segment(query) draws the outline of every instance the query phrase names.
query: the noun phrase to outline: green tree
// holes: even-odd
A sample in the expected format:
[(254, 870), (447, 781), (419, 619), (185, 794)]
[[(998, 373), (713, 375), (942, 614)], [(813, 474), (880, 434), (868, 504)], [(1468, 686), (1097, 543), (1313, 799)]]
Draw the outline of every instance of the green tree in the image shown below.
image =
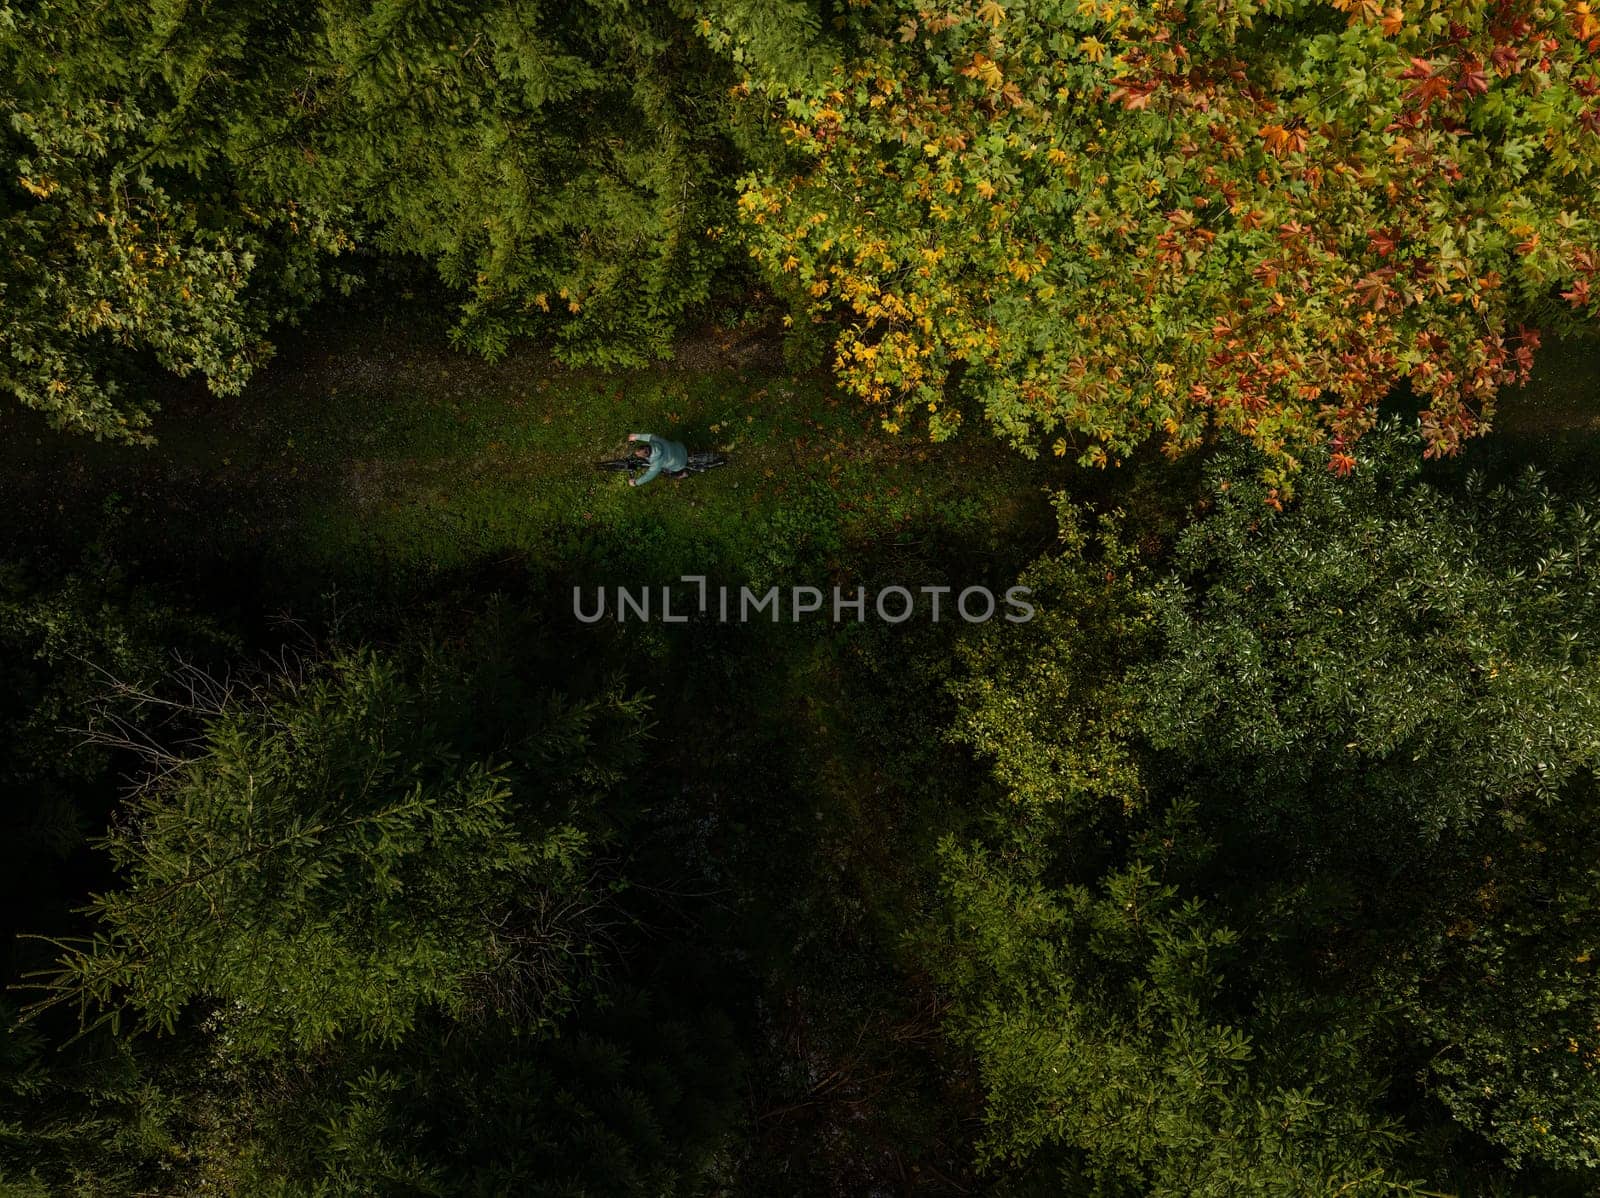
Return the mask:
[[(1004, 794), (988, 851), (946, 849), (946, 887), (966, 912), (975, 878), (1006, 903), (949, 918), (949, 949), (978, 961), (953, 971), (959, 1032), (980, 1055), (1018, 1053), (1006, 1012), (1027, 1009), (1036, 1034), (1069, 1038), (1107, 966), (1103, 956), (1074, 955), (1073, 927), (1094, 928), (1095, 900), (1147, 869), (1193, 945), (1225, 928), (1230, 952), (1215, 954), (1215, 1025), (1232, 1028), (1252, 1046), (1237, 1066), (1255, 1094), (1302, 1088), (1341, 1118), (1396, 1120), (1408, 1143), (1366, 1163), (1446, 1179), (1469, 1161), (1487, 1162), (1462, 1182), (1470, 1190), (1501, 1184), (1518, 1169), (1553, 1192), (1580, 1192), (1595, 1159), (1599, 985), (1591, 961), (1595, 877), (1586, 843), (1595, 805), (1600, 687), (1591, 642), (1600, 617), (1594, 505), (1555, 494), (1532, 472), (1503, 483), (1427, 476), (1416, 436), (1388, 426), (1364, 440), (1351, 478), (1316, 471), (1281, 512), (1271, 505), (1258, 451), (1233, 446), (1209, 466), (1201, 515), (1160, 562), (1125, 548), (1112, 521), (1090, 539), (1067, 510), (1068, 548), (1030, 570), (1042, 616), (1034, 625), (988, 632), (972, 645), (956, 734), (991, 759)], [(1007, 1098), (990, 1087), (995, 1151), (1011, 1155), (1038, 1142), (1085, 1147), (1088, 1133), (1068, 1121), (1040, 1140), (1048, 1115), (1082, 1103)], [(999, 998), (986, 974), (1012, 961), (1059, 979), (1061, 1010)], [(1124, 1004), (1126, 1036), (1151, 1022)], [(1168, 984), (1153, 976), (1137, 992), (1155, 1002)]]
[(266, 334), (273, 323), (296, 315), (332, 281), (325, 261), (349, 246), (343, 203), (258, 185), (259, 126), (274, 110), (295, 111), (297, 57), (313, 42), (309, 31), (286, 35), (286, 15), (242, 5), (213, 6), (200, 20), (184, 5), (102, 5), (63, 1), (0, 12), (0, 154), (7, 168), (0, 189), (0, 239), (6, 247), (0, 287), (7, 318), (0, 332), (0, 386), (60, 428), (122, 440), (147, 440), (155, 402), (142, 368), (152, 364), (180, 375), (199, 374), (215, 394), (235, 394), (271, 352)]
[[(697, 31), (691, 4), (639, 7), (607, 0), (519, 5), (412, 4), (403, 0), (285, 4), (107, 4), (55, 0), (39, 8), (0, 12), (0, 104), (8, 178), (0, 195), (0, 234), (10, 252), (0, 275), (9, 320), (0, 337), (0, 385), (61, 427), (124, 439), (148, 437), (153, 396), (129, 378), (145, 357), (178, 374), (201, 373), (216, 393), (235, 393), (271, 352), (266, 334), (332, 285), (349, 286), (331, 259), (352, 248), (432, 263), (460, 303), (456, 339), (482, 353), (500, 354), (514, 336), (546, 336), (566, 360), (634, 364), (665, 353), (686, 316), (710, 297), (715, 276), (737, 258), (707, 231), (730, 221), (735, 159), (728, 114), (731, 68)], [(781, 13), (718, 9), (757, 50), (803, 46), (816, 19), (803, 8)]]
[(934, 958), (955, 1001), (946, 1025), (973, 1054), (984, 1092), (986, 1134), (980, 1145), (980, 1163), (1022, 1166), (1021, 1189), (1043, 1193), (1182, 1196), (1408, 1193), (1391, 1160), (1400, 1130), (1373, 1109), (1383, 1084), (1347, 1027), (1317, 1031), (1284, 1019), (1270, 994), (1241, 1020), (1223, 981), (1226, 963), (1238, 947), (1238, 936), (1159, 879), (1159, 861), (1142, 861), (1106, 876), (1097, 889), (1045, 884), (1042, 861), (964, 849), (949, 840), (942, 848), (948, 943)]
[(264, 314), (248, 305), (245, 294), (259, 239), (241, 219), (233, 228), (208, 226), (196, 202), (169, 194), (145, 167), (128, 158), (128, 145), (148, 119), (135, 104), (88, 97), (56, 102), (36, 94), (26, 102), (8, 93), (0, 104), (10, 134), (4, 149), (12, 196), (0, 206), (0, 239), (8, 250), (0, 287), (7, 315), (0, 337), (0, 385), (26, 405), (42, 411), (56, 428), (125, 440), (146, 439), (153, 405), (146, 392), (126, 385), (128, 369), (138, 354), (151, 354), (159, 365), (182, 376), (199, 372), (217, 394), (236, 393), (266, 354)]
[[(369, 652), (355, 652), (242, 690), (209, 694), (205, 677), (190, 679), (206, 717), (197, 750), (183, 755), (152, 749), (158, 770), (108, 836), (107, 847), (126, 884), (93, 900), (98, 929), (90, 943), (65, 955), (56, 990), (88, 1007), (130, 1008), (143, 1023), (171, 1031), (191, 1004), (205, 1003), (235, 1052), (271, 1055), (313, 1051), (339, 1037), (391, 1043), (409, 1031), (425, 1008), (459, 1016), (476, 1003), (501, 1001), (501, 987), (529, 1002), (531, 1023), (559, 1015), (570, 1003), (588, 944), (573, 919), (589, 905), (577, 899), (587, 882), (587, 837), (561, 810), (542, 811), (535, 794), (515, 804), (507, 765), (463, 758), (442, 719), (450, 719), (445, 677), (433, 669), (408, 677), (400, 665)], [(571, 734), (561, 721), (588, 719), (587, 711), (556, 708), (549, 743)]]
[(1380, 984), (1405, 1004), (1406, 1015), (1428, 1053), (1426, 1077), (1430, 1092), (1445, 1104), (1455, 1120), (1496, 1144), (1516, 1166), (1554, 1163), (1580, 1179), (1592, 1179), (1600, 1161), (1600, 982), (1596, 978), (1596, 904), (1600, 899), (1600, 875), (1592, 851), (1593, 831), (1600, 819), (1600, 787), (1591, 774), (1564, 788), (1552, 803), (1532, 806), (1516, 836), (1506, 836), (1493, 824), (1450, 863), (1449, 904), (1415, 942), (1380, 971)]
[[(221, 681), (194, 670), (132, 695), (171, 714), (141, 745), (149, 772), (105, 839), (118, 879), (91, 902), (92, 934), (59, 941), (62, 956), (11, 1047), (16, 1059), (0, 1093), (0, 1176), (41, 1193), (200, 1192), (268, 1194), (697, 1193), (730, 1172), (725, 1143), (739, 1108), (739, 1049), (694, 960), (655, 960), (648, 986), (620, 973), (655, 959), (649, 936), (637, 934), (620, 838), (638, 814), (644, 701), (607, 686), (581, 702), (550, 691), (517, 617), (499, 608), (456, 634), (448, 650), (341, 649)], [(45, 1062), (38, 1031), (73, 1007), (95, 1053), (83, 1068)]]

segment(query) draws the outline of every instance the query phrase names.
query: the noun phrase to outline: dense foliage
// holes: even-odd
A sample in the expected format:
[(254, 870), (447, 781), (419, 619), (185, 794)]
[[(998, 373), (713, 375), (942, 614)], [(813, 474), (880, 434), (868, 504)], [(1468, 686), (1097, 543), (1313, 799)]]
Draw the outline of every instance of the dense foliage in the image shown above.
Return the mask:
[[(1584, 847), (1600, 808), (1597, 676), (1591, 634), (1600, 616), (1600, 509), (1552, 495), (1533, 473), (1494, 487), (1475, 476), (1459, 491), (1420, 479), (1415, 438), (1387, 429), (1367, 439), (1355, 478), (1308, 480), (1298, 502), (1282, 515), (1265, 506), (1247, 453), (1230, 451), (1210, 468), (1208, 511), (1179, 537), (1167, 565), (1155, 570), (1102, 528), (1097, 549), (1067, 509), (1068, 549), (1030, 574), (1060, 614), (975, 647), (958, 734), (992, 758), (1006, 792), (993, 845), (944, 849), (949, 910), (943, 974), (959, 1000), (955, 1026), (977, 1054), (989, 1096), (990, 1152), (1008, 1160), (1040, 1154), (1096, 1193), (1321, 1192), (1347, 1184), (1377, 1192), (1425, 1168), (1436, 1177), (1455, 1162), (1399, 1153), (1385, 1139), (1403, 1131), (1459, 1143), (1466, 1128), (1503, 1148), (1512, 1165), (1591, 1169), (1599, 1143), (1600, 982), (1592, 965), (1596, 872)], [(1196, 1156), (1197, 1128), (1237, 1127), (1205, 1151), (1237, 1156)]]
[[(195, 750), (184, 756), (157, 756), (161, 779), (146, 788), (106, 844), (129, 885), (95, 899), (101, 928), (90, 948), (70, 957), (60, 985), (103, 1004), (129, 1003), (142, 1019), (170, 1030), (191, 1001), (214, 1003), (231, 1047), (240, 1052), (315, 1051), (338, 1036), (389, 1043), (405, 1035), (428, 1006), (460, 1016), (480, 991), (506, 988), (526, 1004), (534, 1023), (564, 1008), (570, 983), (547, 955), (575, 964), (563, 950), (583, 933), (558, 914), (584, 912), (585, 838), (559, 807), (550, 815), (526, 798), (514, 809), (508, 768), (492, 761), (460, 760), (460, 739), (432, 714), (444, 701), (433, 678), (410, 686), (394, 665), (364, 654), (335, 660), (304, 679), (274, 680), (272, 691), (235, 698), (196, 678), (196, 705), (216, 707)], [(587, 713), (564, 714), (534, 750), (560, 761), (557, 744), (583, 738)], [(536, 778), (541, 800), (549, 800), (550, 779)]]
[(1307, 442), (1332, 435), (1336, 471), (1398, 380), (1424, 397), (1427, 452), (1447, 454), (1488, 426), (1500, 388), (1526, 379), (1541, 331), (1593, 327), (1600, 239), (1588, 202), (1600, 176), (1600, 20), (1585, 3), (1118, 4), (877, 3), (834, 14), (826, 4), (440, 6), (319, 4), (294, 12), (256, 5), (111, 7), (60, 0), (0, 24), (8, 171), (5, 386), (63, 426), (114, 437), (145, 435), (150, 401), (124, 377), (142, 357), (234, 392), (270, 351), (265, 333), (330, 285), (350, 286), (348, 249), (428, 259), (458, 301), (457, 338), (491, 355), (522, 334), (550, 335), (569, 361), (633, 362), (665, 354), (683, 322), (749, 253), (804, 327), (826, 318), (839, 378), (897, 428), (923, 411), (934, 437), (947, 436), (974, 402), (997, 433), (1031, 454), (1044, 444), (1102, 465), (1156, 435), (1176, 451), (1218, 425), (1248, 433), (1284, 480)]
[[(0, 1193), (20, 1198), (976, 1194), (1123, 1196), (1591, 1195), (1600, 1172), (1600, 557), (1592, 387), (1551, 377), (1503, 441), (1475, 444), (1551, 333), (1570, 368), (1600, 313), (1600, 19), (1589, 0), (570, 0), (38, 1), (0, 8), (0, 391), (0, 715)], [(806, 621), (574, 620), (574, 588), (684, 582), (722, 586), (1032, 590), (1035, 619)], [(726, 470), (637, 493), (589, 462), (640, 427), (729, 452)], [(259, 377), (284, 326), (305, 320), (283, 367)]]
[(0, 13), (0, 101), (7, 177), (0, 215), (8, 252), (1, 283), (8, 311), (0, 346), (4, 388), (63, 427), (118, 438), (148, 434), (150, 394), (126, 381), (144, 356), (179, 374), (200, 373), (216, 393), (235, 393), (271, 350), (264, 337), (271, 322), (294, 316), (327, 286), (352, 282), (333, 259), (352, 248), (428, 259), (459, 299), (458, 338), (484, 353), (502, 353), (514, 335), (549, 333), (571, 360), (629, 362), (664, 354), (686, 310), (704, 301), (725, 252), (703, 235), (726, 211), (731, 190), (721, 77), (726, 71), (678, 12), (613, 3), (486, 6), (330, 3), (296, 8), (236, 2), (209, 6), (201, 20), (184, 5), (100, 5), (63, 1)]
[[(616, 791), (638, 761), (644, 701), (613, 694), (580, 703), (530, 690), (482, 653), (508, 649), (494, 635), (462, 653), (408, 660), (362, 648), (282, 661), (267, 673), (224, 681), (188, 670), (175, 690), (122, 696), (175, 711), (158, 735), (138, 740), (151, 772), (105, 841), (123, 882), (94, 898), (92, 936), (68, 941), (34, 1011), (75, 1002), (103, 1055), (71, 1069), (43, 1070), (35, 1034), (24, 1028), (12, 1043), (10, 1095), (44, 1103), (53, 1127), (37, 1115), (4, 1128), (12, 1150), (0, 1176), (48, 1192), (71, 1183), (95, 1195), (143, 1185), (220, 1187), (221, 1191), (368, 1194), (398, 1183), (441, 1195), (511, 1185), (518, 1193), (667, 1192), (705, 1166), (735, 1076), (726, 1022), (611, 977), (632, 918), (618, 900), (626, 884), (602, 854), (630, 806)], [(167, 1035), (129, 1043), (95, 1025), (126, 1015)]]
[(842, 378), (897, 426), (923, 410), (936, 437), (951, 431), (962, 412), (947, 384), (956, 377), (999, 433), (1028, 449), (1049, 438), (1100, 465), (1158, 434), (1174, 449), (1194, 444), (1213, 421), (1282, 454), (1328, 431), (1336, 440), (1330, 466), (1348, 469), (1347, 444), (1371, 425), (1378, 401), (1402, 378), (1424, 397), (1428, 452), (1448, 452), (1485, 425), (1500, 387), (1525, 378), (1539, 337), (1521, 323), (1593, 321), (1600, 235), (1588, 203), (1600, 174), (1600, 23), (1584, 5), (1310, 3), (988, 3), (870, 5), (860, 16), (860, 57), (809, 86), (751, 76), (795, 147), (793, 167), (758, 169), (740, 199), (758, 256), (804, 306), (844, 321), (834, 357)]

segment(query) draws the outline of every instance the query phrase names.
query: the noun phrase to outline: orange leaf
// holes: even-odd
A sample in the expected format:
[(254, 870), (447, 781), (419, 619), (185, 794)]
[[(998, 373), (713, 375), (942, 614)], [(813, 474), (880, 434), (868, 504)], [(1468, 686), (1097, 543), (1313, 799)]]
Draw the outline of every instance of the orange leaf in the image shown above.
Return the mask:
[(1303, 152), (1307, 145), (1309, 138), (1307, 130), (1302, 126), (1292, 123), (1287, 126), (1279, 124), (1271, 124), (1261, 127), (1260, 133), (1268, 151), (1278, 156)]
[(1334, 7), (1349, 14), (1349, 24), (1376, 24), (1381, 20), (1383, 13), (1380, 0), (1333, 0)]

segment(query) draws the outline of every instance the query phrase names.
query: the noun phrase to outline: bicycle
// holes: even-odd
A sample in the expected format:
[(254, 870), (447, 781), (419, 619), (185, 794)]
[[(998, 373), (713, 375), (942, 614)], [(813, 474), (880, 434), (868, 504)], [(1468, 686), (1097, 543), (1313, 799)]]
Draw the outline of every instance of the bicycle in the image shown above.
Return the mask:
[[(730, 459), (724, 454), (713, 451), (690, 452), (683, 474), (701, 474), (728, 463)], [(632, 473), (643, 472), (648, 466), (648, 458), (630, 454), (619, 458), (603, 460), (595, 463), (598, 469)]]

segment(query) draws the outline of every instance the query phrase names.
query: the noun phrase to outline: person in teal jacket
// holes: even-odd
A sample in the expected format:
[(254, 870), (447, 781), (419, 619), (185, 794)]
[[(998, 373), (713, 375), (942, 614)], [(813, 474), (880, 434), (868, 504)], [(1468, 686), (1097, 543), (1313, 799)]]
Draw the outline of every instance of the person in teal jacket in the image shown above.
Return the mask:
[(681, 477), (688, 463), (688, 451), (683, 444), (646, 433), (630, 433), (627, 439), (631, 442), (643, 442), (648, 448), (641, 448), (635, 451), (638, 456), (648, 456), (648, 468), (642, 476), (629, 480), (631, 486), (641, 486), (651, 481), (664, 471), (676, 477)]

